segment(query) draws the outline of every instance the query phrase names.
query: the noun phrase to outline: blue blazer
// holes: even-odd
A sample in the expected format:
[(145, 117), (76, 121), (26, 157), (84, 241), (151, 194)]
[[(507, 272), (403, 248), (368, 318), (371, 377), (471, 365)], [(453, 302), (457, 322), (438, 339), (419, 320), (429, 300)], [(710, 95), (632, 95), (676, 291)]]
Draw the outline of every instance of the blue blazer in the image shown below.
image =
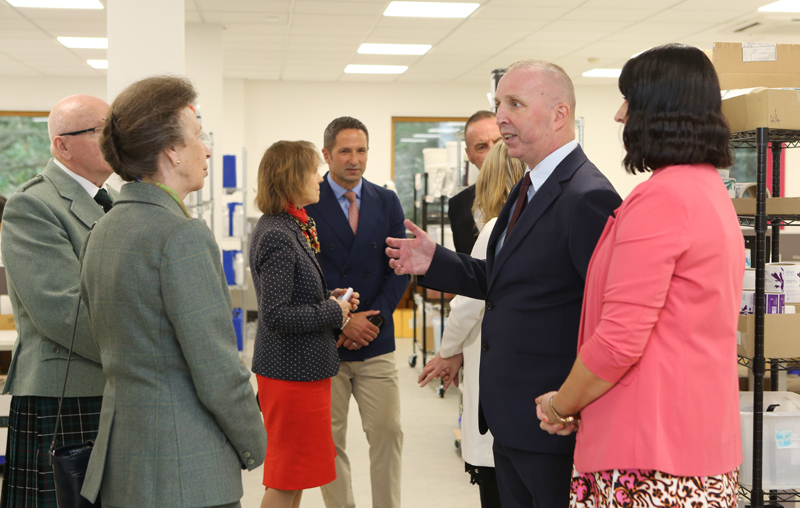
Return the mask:
[(437, 246), (434, 258), (426, 275), (420, 282), (425, 286), (485, 300), (480, 371), (480, 413), (482, 433), (489, 427), (496, 441), (506, 446), (541, 453), (572, 455), (575, 437), (552, 436), (539, 429), (534, 400), (539, 395), (559, 388), (567, 376), (575, 360), (585, 278), (590, 258), (609, 216), (622, 202), (611, 184), (578, 147), (563, 160), (532, 198), (499, 253), (495, 255), (498, 241), (505, 232), (511, 208), (519, 193), (520, 183), (513, 188), (490, 237), (486, 261), (482, 261)]
[(359, 311), (378, 310), (386, 322), (378, 336), (369, 346), (353, 351), (340, 347), (339, 354), (341, 361), (360, 361), (391, 352), (395, 350), (393, 314), (409, 283), (410, 277), (395, 275), (389, 265), (385, 250), (387, 237), (405, 238), (404, 214), (399, 199), (395, 193), (362, 179), (362, 194), (357, 235), (353, 234), (348, 221), (329, 184), (326, 175), (320, 186), (320, 199), (318, 203), (304, 207), (316, 223), (321, 252), (317, 256), (330, 289), (351, 287), (360, 294)]

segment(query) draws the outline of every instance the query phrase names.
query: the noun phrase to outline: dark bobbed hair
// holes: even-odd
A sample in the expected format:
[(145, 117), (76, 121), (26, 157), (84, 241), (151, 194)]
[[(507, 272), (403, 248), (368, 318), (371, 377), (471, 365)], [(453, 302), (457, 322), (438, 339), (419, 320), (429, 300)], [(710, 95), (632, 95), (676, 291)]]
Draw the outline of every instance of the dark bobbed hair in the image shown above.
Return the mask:
[(367, 145), (369, 142), (369, 135), (366, 126), (360, 121), (352, 117), (345, 116), (334, 119), (326, 128), (324, 132), (323, 143), (323, 147), (330, 152), (335, 145), (337, 134), (343, 130), (350, 129), (354, 129), (363, 131), (367, 139)]
[(314, 144), (307, 141), (278, 141), (269, 147), (264, 154), (258, 167), (258, 183), (256, 205), (262, 213), (272, 215), (277, 214), (283, 211), (287, 202), (297, 203), (298, 199), (302, 196), (303, 188), (310, 173), (316, 172), (322, 161)]
[(694, 47), (676, 44), (669, 44), (650, 49), (631, 59), (623, 67), (619, 80), (619, 88), (628, 105), (627, 117), (623, 133), (623, 140), (627, 153), (623, 162), (628, 173), (646, 172), (670, 165), (707, 163), (721, 169), (733, 164), (729, 146), (730, 131), (721, 113), (721, 101), (719, 81), (712, 63), (702, 51)]
[(105, 121), (100, 142), (101, 150), (104, 158), (122, 179), (129, 182), (155, 174), (157, 170), (157, 160), (162, 150), (172, 146), (185, 144), (183, 131), (180, 121), (180, 113), (186, 107), (191, 105), (198, 96), (189, 79), (172, 76), (154, 76), (133, 83), (120, 93), (111, 105), (111, 113)]

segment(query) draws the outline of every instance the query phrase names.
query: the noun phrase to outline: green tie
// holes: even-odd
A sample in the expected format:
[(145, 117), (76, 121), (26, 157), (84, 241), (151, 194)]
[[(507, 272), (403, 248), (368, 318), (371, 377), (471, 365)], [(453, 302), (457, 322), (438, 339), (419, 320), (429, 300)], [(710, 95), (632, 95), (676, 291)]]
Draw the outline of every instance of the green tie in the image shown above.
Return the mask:
[(113, 203), (108, 193), (105, 189), (101, 188), (94, 197), (94, 200), (103, 208), (105, 213), (111, 210)]

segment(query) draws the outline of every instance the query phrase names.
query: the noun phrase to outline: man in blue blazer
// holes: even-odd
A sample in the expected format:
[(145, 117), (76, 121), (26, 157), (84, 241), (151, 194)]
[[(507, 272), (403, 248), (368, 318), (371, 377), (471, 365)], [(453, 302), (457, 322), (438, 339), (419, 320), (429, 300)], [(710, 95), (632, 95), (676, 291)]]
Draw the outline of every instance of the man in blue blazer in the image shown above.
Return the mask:
[[(368, 150), (368, 131), (362, 122), (350, 117), (340, 117), (331, 122), (325, 130), (323, 155), (330, 169), (320, 187), (320, 201), (305, 208), (316, 224), (320, 246), (318, 258), (330, 287), (351, 287), (361, 295), (360, 312), (352, 314), (343, 328), (337, 345), (341, 362), (339, 372), (332, 382), (332, 426), (337, 455), (336, 461), (337, 477), (335, 481), (320, 488), (327, 508), (354, 508), (350, 465), (345, 450), (348, 412), (351, 394), (356, 400), (370, 447), (370, 469), (373, 507), (400, 508), (401, 453), (403, 437), (400, 424), (399, 384), (394, 352), (395, 348), (393, 313), (409, 283), (409, 276), (395, 274), (384, 251), (386, 238), (405, 235), (403, 210), (396, 194), (364, 179)], [(384, 321), (380, 328), (369, 319)], [(370, 344), (364, 347), (356, 340), (366, 340)]]
[[(571, 81), (561, 67), (541, 61), (524, 61), (513, 64), (501, 79), (496, 92), (497, 122), (510, 156), (520, 158), (530, 169), (512, 190), (490, 237), (486, 262), (436, 246), (416, 225), (406, 223), (417, 238), (413, 240), (388, 239), (391, 264), (397, 273), (425, 274), (422, 285), (485, 300), (480, 371), (480, 421), (482, 430), (490, 429), (494, 437), (494, 454), (501, 501), (504, 508), (564, 508), (568, 507), (574, 439), (550, 435), (539, 429), (534, 400), (542, 389), (557, 389), (566, 378), (575, 359), (585, 277), (591, 255), (610, 214), (622, 203), (620, 197), (599, 170), (589, 161), (574, 139), (574, 91)], [(460, 364), (456, 356), (448, 367), (450, 376), (454, 376)]]

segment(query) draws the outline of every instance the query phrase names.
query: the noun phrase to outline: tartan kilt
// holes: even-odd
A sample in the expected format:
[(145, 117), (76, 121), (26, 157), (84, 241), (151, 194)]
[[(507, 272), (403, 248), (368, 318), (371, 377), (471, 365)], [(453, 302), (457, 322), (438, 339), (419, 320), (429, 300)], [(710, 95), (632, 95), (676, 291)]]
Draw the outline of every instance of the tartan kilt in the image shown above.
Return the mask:
[[(52, 470), (48, 453), (52, 439), (58, 410), (58, 397), (14, 396), (11, 401), (6, 458), (6, 469), (0, 501), (0, 508), (57, 508)], [(66, 445), (83, 443), (96, 438), (99, 425), (102, 396), (63, 398), (61, 425), (55, 448)]]

